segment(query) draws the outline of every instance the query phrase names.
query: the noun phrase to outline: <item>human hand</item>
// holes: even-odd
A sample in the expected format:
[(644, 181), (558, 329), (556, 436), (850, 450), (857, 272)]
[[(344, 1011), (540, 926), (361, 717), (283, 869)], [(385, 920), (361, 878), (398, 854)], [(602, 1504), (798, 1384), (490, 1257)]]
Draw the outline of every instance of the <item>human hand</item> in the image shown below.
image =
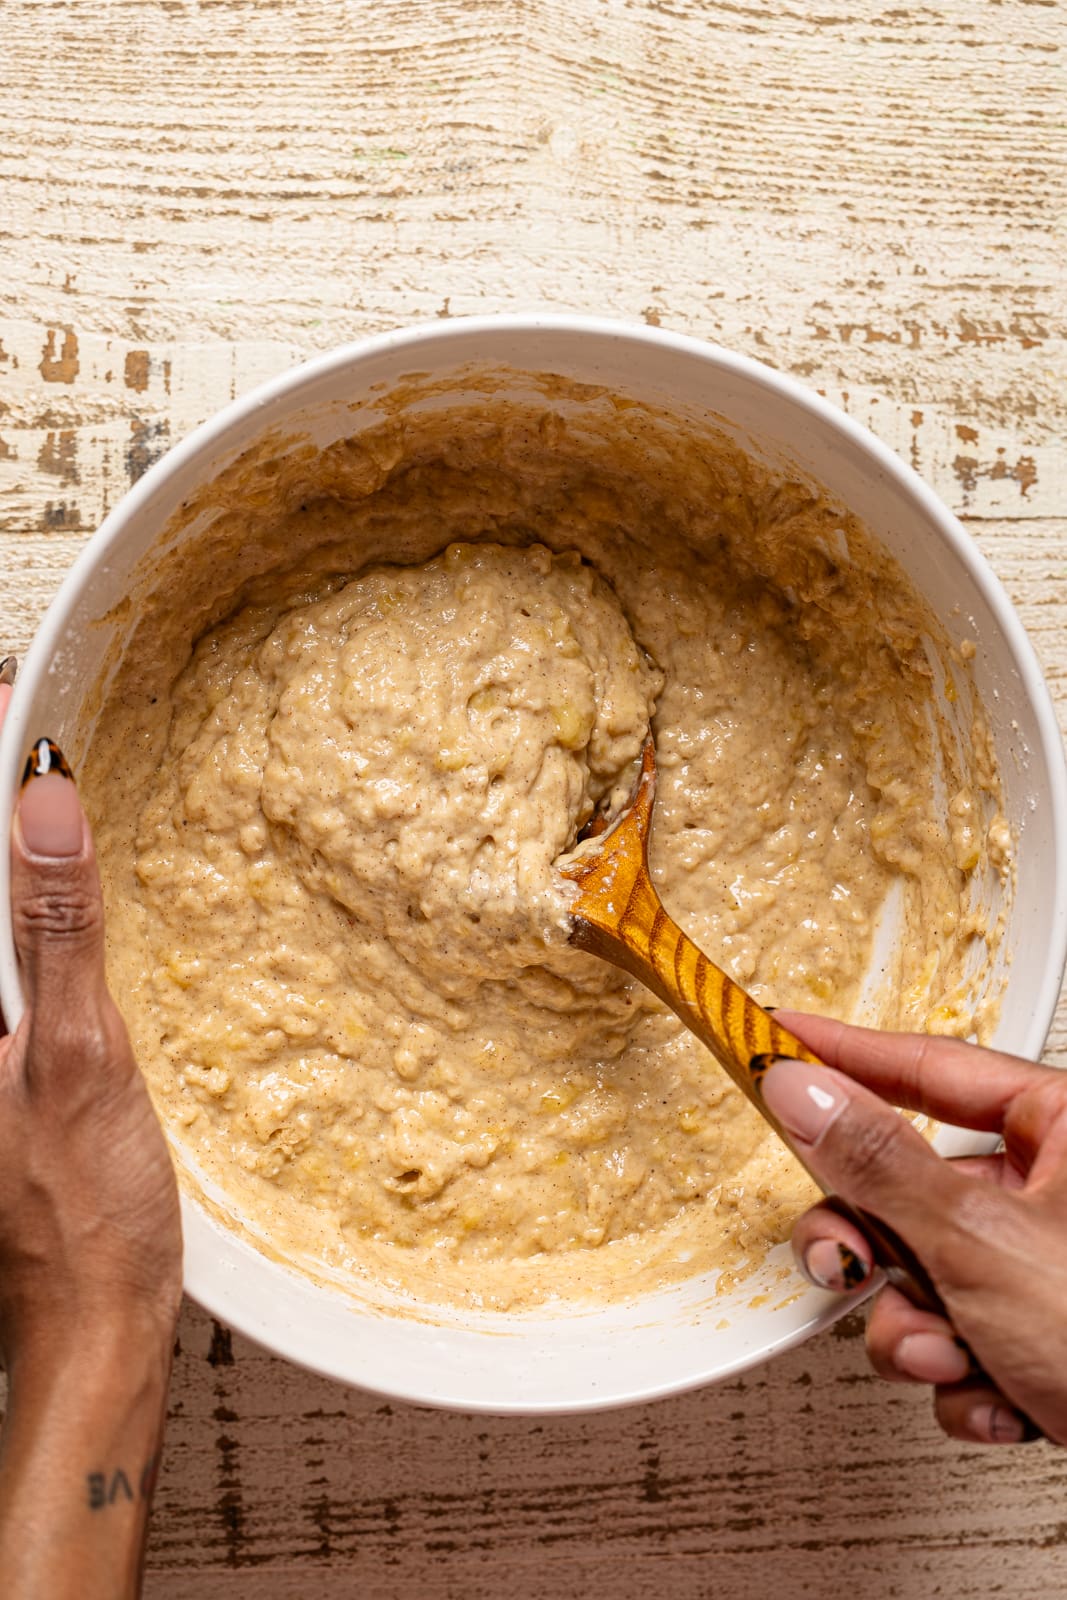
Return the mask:
[[(176, 1183), (167, 1148), (120, 1016), (106, 988), (101, 896), (90, 833), (64, 760), (45, 739), (34, 748), (11, 834), (12, 920), (26, 987), (26, 1011), (13, 1034), (0, 1038), (0, 1349), (8, 1372), (8, 1408), (0, 1444), (0, 1564), (7, 1594), (25, 1600), (132, 1596), (139, 1592), (147, 1518), (156, 1475), (181, 1282), (181, 1235)], [(9, 694), (0, 682), (0, 717)]]
[[(948, 1319), (917, 1310), (898, 1291), (883, 1287), (874, 1303), (867, 1330), (867, 1350), (876, 1373), (890, 1381), (930, 1383), (939, 1424), (949, 1436), (974, 1443), (1013, 1443), (1026, 1438), (1028, 1417), (1055, 1443), (1067, 1444), (1067, 1074), (951, 1039), (859, 1029), (826, 1019), (778, 1010), (777, 1019), (823, 1059), (826, 1068), (781, 1060), (768, 1070), (760, 1086), (769, 1108), (791, 1135), (799, 1153), (833, 1192), (888, 1224), (921, 1259), (945, 1303)], [(863, 1288), (873, 1272), (871, 1245), (856, 1226), (822, 1205), (814, 1207), (794, 1228), (793, 1245), (799, 1264), (812, 1283), (838, 1290)], [(942, 1159), (893, 1105), (1003, 1137), (1003, 1153), (954, 1161)]]
[(170, 1339), (180, 1299), (181, 1243), (176, 1181), (163, 1136), (130, 1046), (125, 1025), (105, 985), (102, 903), (91, 838), (69, 770), (55, 746), (42, 739), (30, 756), (11, 841), (12, 906), (15, 938), (28, 992), (26, 1011), (14, 1033), (0, 1040), (0, 1351), (12, 1372), (29, 1352), (82, 1339), (104, 1324), (132, 1317)]

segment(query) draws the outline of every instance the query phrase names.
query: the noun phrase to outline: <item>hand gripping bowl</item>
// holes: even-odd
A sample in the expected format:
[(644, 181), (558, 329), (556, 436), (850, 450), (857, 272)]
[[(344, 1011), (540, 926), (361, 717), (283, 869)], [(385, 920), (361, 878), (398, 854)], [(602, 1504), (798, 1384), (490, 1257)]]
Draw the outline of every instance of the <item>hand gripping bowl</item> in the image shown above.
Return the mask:
[[(995, 1044), (1027, 1056), (1040, 1054), (1057, 999), (1067, 945), (1067, 789), (1061, 745), (1050, 701), (1032, 650), (1004, 592), (960, 525), (912, 472), (873, 437), (796, 383), (750, 360), (688, 338), (584, 317), (504, 317), (439, 323), (376, 337), (329, 353), (280, 376), (227, 407), (157, 463), (108, 517), (62, 584), (24, 662), (0, 745), (0, 837), (6, 840), (25, 752), (32, 738), (48, 733), (76, 753), (91, 733), (94, 684), (130, 629), (129, 579), (179, 507), (267, 434), (310, 440), (320, 448), (360, 430), (378, 395), (404, 380), (416, 406), (420, 384), (480, 368), (520, 394), (526, 373), (550, 373), (651, 403), (681, 417), (709, 415), (763, 459), (792, 463), (855, 512), (893, 554), (952, 635), (976, 641), (975, 680), (992, 727), (1008, 818), (1017, 833), (1017, 877), (1002, 949), (1006, 982)], [(188, 1194), (183, 1197), (186, 1288), (205, 1308), (271, 1350), (334, 1378), (406, 1400), (470, 1410), (529, 1413), (588, 1409), (647, 1399), (724, 1378), (810, 1336), (842, 1313), (842, 1301), (780, 1278), (786, 1245), (742, 1284), (717, 1296), (713, 1280), (696, 1278), (637, 1300), (584, 1310), (545, 1309), (517, 1316), (428, 1308), (423, 1316), (402, 1315), (305, 1278), (220, 1223)], [(6, 849), (0, 852), (0, 997), (10, 1026), (23, 1008), (10, 926)], [(982, 1136), (942, 1128), (937, 1147), (953, 1155), (990, 1147)], [(198, 537), (203, 518), (181, 536)]]

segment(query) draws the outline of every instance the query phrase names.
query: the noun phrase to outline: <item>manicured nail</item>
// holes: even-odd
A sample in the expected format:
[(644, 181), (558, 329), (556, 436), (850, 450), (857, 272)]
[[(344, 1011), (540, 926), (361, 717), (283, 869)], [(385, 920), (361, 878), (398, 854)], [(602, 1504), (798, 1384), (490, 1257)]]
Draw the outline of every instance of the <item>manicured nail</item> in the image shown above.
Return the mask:
[(805, 1253), (803, 1267), (805, 1274), (815, 1286), (837, 1293), (851, 1292), (863, 1285), (872, 1271), (871, 1266), (847, 1246), (835, 1240), (821, 1239), (814, 1242)]
[(69, 857), (80, 853), (83, 836), (82, 812), (71, 770), (58, 746), (51, 739), (40, 739), (33, 746), (23, 774), (23, 786), (18, 811), (19, 826), (24, 844), (31, 853), (43, 857)]
[(815, 1143), (845, 1107), (846, 1100), (837, 1083), (825, 1068), (778, 1055), (753, 1056), (750, 1066), (754, 1084), (772, 1114), (787, 1132), (804, 1143)]
[(13, 654), (0, 661), (0, 685), (12, 686), (15, 681), (18, 666), (17, 659)]
[(22, 778), (23, 789), (34, 779), (56, 772), (73, 783), (74, 775), (61, 750), (56, 742), (49, 738), (40, 738), (33, 746), (27, 759)]
[(943, 1334), (930, 1331), (907, 1335), (896, 1347), (893, 1357), (894, 1364), (901, 1373), (920, 1381), (936, 1385), (957, 1383), (963, 1380), (972, 1369), (972, 1363), (966, 1350), (952, 1338)]
[(975, 1436), (993, 1443), (1004, 1444), (1018, 1443), (1041, 1436), (1030, 1422), (1008, 1407), (986, 1402), (976, 1406), (968, 1415), (968, 1425)]

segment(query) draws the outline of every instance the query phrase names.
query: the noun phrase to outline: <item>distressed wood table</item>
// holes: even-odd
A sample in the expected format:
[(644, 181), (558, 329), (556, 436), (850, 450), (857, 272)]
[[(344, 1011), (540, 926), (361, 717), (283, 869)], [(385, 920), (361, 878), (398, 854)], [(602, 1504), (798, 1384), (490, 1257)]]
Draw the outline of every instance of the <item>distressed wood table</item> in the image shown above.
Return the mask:
[[(23, 648), (66, 566), (107, 509), (165, 448), (232, 396), (310, 352), (395, 324), (486, 310), (585, 309), (706, 335), (796, 374), (867, 424), (911, 461), (960, 515), (1009, 588), (1067, 712), (1067, 547), (1064, 377), (1065, 11), (1052, 0), (971, 0), (817, 7), (790, 0), (3, 0), (0, 105), (0, 644)], [(921, 1395), (867, 1376), (858, 1316), (788, 1357), (714, 1391), (592, 1419), (482, 1420), (399, 1407), (319, 1381), (256, 1351), (189, 1306), (183, 1316), (146, 1592), (154, 1600), (602, 1596), (726, 1600), (1047, 1596), (1067, 1593), (1067, 1457), (1044, 1446), (998, 1454), (944, 1443)], [(1063, 1008), (1049, 1058), (1067, 1062)]]

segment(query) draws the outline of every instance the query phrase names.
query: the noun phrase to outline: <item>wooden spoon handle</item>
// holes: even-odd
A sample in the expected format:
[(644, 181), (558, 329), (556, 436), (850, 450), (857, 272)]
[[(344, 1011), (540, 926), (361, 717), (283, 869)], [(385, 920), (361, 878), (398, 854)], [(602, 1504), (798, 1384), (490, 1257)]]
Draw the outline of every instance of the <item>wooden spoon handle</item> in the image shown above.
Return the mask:
[(822, 1065), (817, 1057), (696, 946), (665, 911), (646, 871), (640, 867), (626, 888), (625, 908), (612, 924), (598, 916), (588, 893), (573, 920), (572, 943), (625, 969), (656, 993), (709, 1049), (740, 1090), (771, 1121), (758, 1090), (759, 1072), (754, 1059), (779, 1055)]

